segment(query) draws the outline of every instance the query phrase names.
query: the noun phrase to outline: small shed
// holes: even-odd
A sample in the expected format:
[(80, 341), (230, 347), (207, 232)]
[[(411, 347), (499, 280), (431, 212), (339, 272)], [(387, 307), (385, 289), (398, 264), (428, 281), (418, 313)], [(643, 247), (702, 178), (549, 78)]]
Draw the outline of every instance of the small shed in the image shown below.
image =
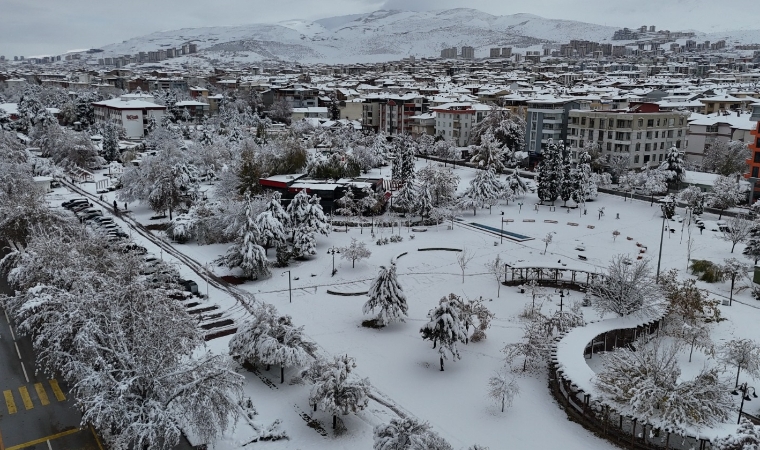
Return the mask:
[(37, 176), (33, 178), (35, 185), (36, 185), (40, 187), (45, 191), (43, 192), (50, 192), (51, 190), (51, 183), (54, 179), (51, 177), (41, 176)]

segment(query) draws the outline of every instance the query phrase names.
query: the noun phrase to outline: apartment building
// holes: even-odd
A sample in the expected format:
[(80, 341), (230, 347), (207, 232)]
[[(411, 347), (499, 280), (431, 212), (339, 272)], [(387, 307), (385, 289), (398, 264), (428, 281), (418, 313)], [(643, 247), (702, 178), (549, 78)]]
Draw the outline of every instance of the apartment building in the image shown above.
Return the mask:
[(751, 105), (751, 113), (750, 120), (755, 123), (751, 134), (753, 138), (749, 146), (751, 158), (747, 160), (749, 167), (749, 171), (744, 176), (751, 183), (752, 187), (750, 193), (749, 204), (752, 205), (760, 196), (760, 186), (758, 186), (758, 180), (760, 180), (760, 101)]
[(150, 115), (159, 123), (166, 110), (165, 106), (159, 105), (150, 101), (153, 97), (148, 95), (134, 94), (126, 94), (118, 98), (92, 103), (94, 109), (95, 119), (100, 122), (110, 122), (124, 128), (127, 139), (140, 139), (144, 137)]
[(469, 140), (473, 127), (481, 122), (488, 114), (492, 108), (490, 106), (478, 103), (461, 102), (440, 105), (434, 108), (435, 115), (435, 134), (444, 138), (452, 142), (459, 147), (463, 147), (469, 144)]
[(671, 147), (684, 148), (688, 124), (687, 119), (690, 113), (678, 111), (662, 111), (656, 103), (634, 103), (626, 110), (595, 111), (591, 110), (573, 110), (569, 112), (567, 144), (575, 156), (588, 142), (597, 142), (607, 162), (615, 155), (629, 156), (629, 168), (634, 169), (659, 165)]
[(362, 128), (378, 132), (382, 131), (389, 134), (395, 134), (412, 133), (414, 116), (427, 112), (428, 108), (428, 103), (424, 96), (415, 93), (403, 94), (405, 95), (373, 94), (367, 96), (362, 106)]
[(550, 141), (566, 141), (567, 135), (568, 113), (572, 110), (589, 110), (589, 102), (585, 100), (566, 98), (546, 97), (546, 98), (527, 100), (526, 137), (526, 150), (533, 158), (542, 153)]
[(685, 152), (685, 157), (689, 161), (700, 165), (705, 152), (718, 141), (727, 141), (731, 140), (749, 143), (753, 141), (751, 133), (756, 124), (750, 120), (750, 113), (737, 113), (725, 113), (712, 115), (689, 121)]

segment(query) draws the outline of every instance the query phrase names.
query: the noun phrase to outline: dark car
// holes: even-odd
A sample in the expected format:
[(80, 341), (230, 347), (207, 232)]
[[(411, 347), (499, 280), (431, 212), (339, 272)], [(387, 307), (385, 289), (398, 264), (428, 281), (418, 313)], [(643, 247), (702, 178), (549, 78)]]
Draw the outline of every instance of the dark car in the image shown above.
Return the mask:
[(60, 205), (65, 208), (70, 208), (78, 204), (89, 204), (89, 203), (88, 199), (84, 198), (76, 198), (78, 199), (73, 199), (65, 201)]

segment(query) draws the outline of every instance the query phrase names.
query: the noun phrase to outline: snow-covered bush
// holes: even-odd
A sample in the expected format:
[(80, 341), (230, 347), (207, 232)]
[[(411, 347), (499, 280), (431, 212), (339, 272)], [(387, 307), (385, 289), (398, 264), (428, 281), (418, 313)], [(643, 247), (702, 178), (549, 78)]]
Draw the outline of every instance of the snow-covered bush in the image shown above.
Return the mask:
[(370, 384), (368, 378), (360, 379), (353, 374), (356, 364), (353, 358), (344, 355), (336, 356), (332, 362), (317, 364), (310, 377), (314, 383), (308, 400), (311, 405), (333, 415), (333, 429), (337, 424), (337, 416), (360, 412), (368, 405), (370, 389)]
[(433, 349), (438, 348), (440, 363), (440, 370), (444, 372), (444, 360), (452, 359), (455, 360), (461, 359), (457, 346), (459, 342), (465, 343), (467, 339), (465, 324), (461, 320), (462, 313), (460, 307), (460, 303), (454, 294), (450, 294), (448, 297), (444, 297), (440, 300), (439, 305), (429, 311), (427, 315), (429, 322), (423, 326), (420, 330), (423, 340), (430, 340), (433, 344)]
[(612, 260), (605, 274), (596, 278), (588, 287), (588, 293), (592, 298), (592, 306), (601, 314), (611, 313), (621, 316), (636, 314), (642, 315), (661, 314), (664, 310), (666, 303), (652, 276), (652, 272), (646, 260), (630, 261), (624, 255), (616, 255)]

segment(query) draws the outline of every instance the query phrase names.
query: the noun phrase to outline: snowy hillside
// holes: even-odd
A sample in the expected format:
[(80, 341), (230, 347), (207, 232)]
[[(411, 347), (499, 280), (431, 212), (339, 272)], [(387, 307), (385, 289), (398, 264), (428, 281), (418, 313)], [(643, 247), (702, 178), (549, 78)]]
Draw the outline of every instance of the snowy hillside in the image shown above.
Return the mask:
[(317, 21), (291, 20), (273, 24), (253, 24), (244, 26), (195, 28), (154, 33), (103, 47), (108, 55), (130, 54), (180, 45), (187, 42), (195, 42), (205, 57), (223, 59), (234, 57), (238, 60), (278, 59), (305, 62), (369, 62), (397, 59), (411, 55), (419, 57), (436, 56), (446, 47), (469, 45), (475, 47), (477, 57), (486, 56), (489, 48), (510, 45), (523, 47), (548, 42), (566, 42), (572, 39), (606, 40), (611, 37), (615, 28), (579, 22), (547, 19), (529, 14), (496, 16), (471, 9), (460, 8), (451, 10), (418, 12), (392, 10), (322, 19)]

